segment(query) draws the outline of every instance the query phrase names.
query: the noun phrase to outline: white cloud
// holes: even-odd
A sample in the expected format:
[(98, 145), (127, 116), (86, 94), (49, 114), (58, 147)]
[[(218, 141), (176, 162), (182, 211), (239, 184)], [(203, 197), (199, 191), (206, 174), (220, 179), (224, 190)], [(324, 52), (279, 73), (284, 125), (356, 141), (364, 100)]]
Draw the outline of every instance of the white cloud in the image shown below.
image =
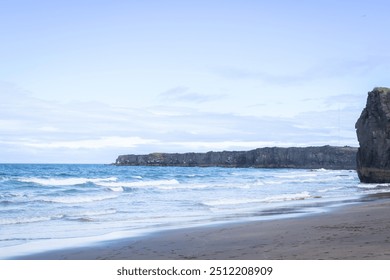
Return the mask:
[(59, 128), (52, 126), (45, 126), (38, 128), (39, 131), (46, 132), (59, 132), (60, 130)]
[(160, 100), (165, 103), (173, 102), (194, 103), (201, 103), (218, 100), (218, 99), (227, 97), (227, 95), (221, 94), (213, 94), (205, 95), (207, 94), (202, 94), (192, 91), (187, 87), (180, 86), (168, 90), (164, 92), (159, 95)]
[(194, 141), (187, 142), (178, 142), (166, 143), (169, 145), (176, 146), (180, 146), (181, 149), (187, 149), (190, 151), (211, 151), (234, 150), (244, 150), (253, 149), (261, 147), (272, 147), (277, 146), (281, 147), (300, 146), (304, 146), (305, 144), (301, 144), (292, 142), (284, 141), (283, 142), (277, 141), (214, 141), (206, 142), (198, 141), (200, 142)]
[[(198, 109), (194, 107), (180, 106), (174, 102), (170, 105), (139, 108), (116, 107), (94, 102), (86, 102), (60, 103), (37, 99), (24, 93), (18, 98), (11, 98), (1, 105), (0, 118), (0, 148), (2, 161), (9, 162), (112, 162), (118, 154), (161, 152), (200, 152), (228, 150), (245, 150), (268, 146), (344, 145), (356, 145), (354, 124), (361, 110), (358, 106), (346, 107), (341, 110), (333, 110), (332, 99), (322, 99), (317, 102), (330, 103), (323, 107), (321, 112), (315, 111), (303, 113), (289, 118), (275, 117), (261, 117), (253, 115), (242, 115), (231, 113), (219, 113), (211, 110)], [(356, 97), (340, 96), (333, 99), (345, 105)], [(279, 108), (280, 104), (274, 104)]]
[(152, 145), (160, 142), (156, 140), (150, 139), (145, 139), (138, 137), (104, 137), (97, 139), (93, 139), (73, 141), (70, 140), (66, 141), (40, 142), (35, 142), (33, 141), (29, 142), (21, 143), (22, 145), (34, 148), (43, 149), (57, 149), (61, 148), (72, 149), (96, 149), (119, 148), (134, 148), (141, 145)]

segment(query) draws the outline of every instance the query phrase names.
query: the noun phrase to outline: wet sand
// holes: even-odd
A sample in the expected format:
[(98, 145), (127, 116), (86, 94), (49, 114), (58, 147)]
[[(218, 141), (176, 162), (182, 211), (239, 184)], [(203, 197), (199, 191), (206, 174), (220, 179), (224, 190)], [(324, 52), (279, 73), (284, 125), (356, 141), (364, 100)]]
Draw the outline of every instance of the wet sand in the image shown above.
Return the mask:
[(106, 242), (94, 247), (78, 248), (44, 253), (20, 258), (21, 259), (62, 260), (66, 259), (77, 260), (93, 260), (97, 259), (108, 260), (158, 260), (200, 259), (204, 260), (213, 259), (235, 259), (239, 260), (250, 259), (287, 260), (324, 259), (346, 259), (350, 260), (359, 259), (375, 259), (390, 260), (390, 200), (389, 193), (367, 197), (361, 202), (352, 205), (342, 206), (325, 213), (285, 219), (239, 223), (233, 223), (210, 227), (200, 227), (166, 231), (142, 237)]

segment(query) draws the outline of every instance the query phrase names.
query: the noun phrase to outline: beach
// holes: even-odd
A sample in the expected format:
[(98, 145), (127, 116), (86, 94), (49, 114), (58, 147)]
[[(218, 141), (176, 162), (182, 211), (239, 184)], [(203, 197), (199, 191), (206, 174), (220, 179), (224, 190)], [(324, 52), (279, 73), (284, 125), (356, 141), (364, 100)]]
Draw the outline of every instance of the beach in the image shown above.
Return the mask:
[(215, 226), (188, 228), (164, 231), (141, 237), (124, 239), (102, 243), (96, 246), (61, 250), (20, 257), (20, 259), (65, 260), (156, 260), (164, 259), (171, 260), (189, 259), (216, 260), (230, 259), (247, 260), (261, 259), (268, 260), (317, 260), (322, 259), (373, 260), (377, 259), (386, 260), (390, 259), (390, 195), (385, 193), (366, 196), (356, 203), (337, 207), (324, 213), (307, 215), (299, 217), (262, 221), (223, 224)]
[(190, 233), (199, 229), (215, 229), (222, 226), (236, 226), (253, 222), (277, 220), (320, 213), (337, 206), (359, 201), (361, 197), (390, 191), (389, 185), (361, 184), (354, 170), (221, 168), (173, 167), (140, 167), (103, 165), (25, 164), (18, 165), (4, 164), (0, 166), (0, 228), (0, 259), (7, 259), (82, 246), (87, 247), (100, 243), (113, 245), (109, 241), (127, 238), (143, 239), (161, 236), (165, 232), (181, 229)]

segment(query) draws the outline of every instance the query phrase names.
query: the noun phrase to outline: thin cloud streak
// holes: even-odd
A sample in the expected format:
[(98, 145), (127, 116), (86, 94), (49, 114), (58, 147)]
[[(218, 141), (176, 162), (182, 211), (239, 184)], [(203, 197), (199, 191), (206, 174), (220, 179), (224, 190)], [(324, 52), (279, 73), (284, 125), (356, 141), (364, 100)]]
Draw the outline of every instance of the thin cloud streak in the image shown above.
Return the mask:
[(189, 87), (183, 87), (179, 86), (181, 87), (176, 87), (168, 90), (160, 94), (159, 97), (160, 101), (164, 103), (178, 102), (191, 103), (201, 103), (213, 101), (217, 100), (221, 98), (226, 98), (227, 96), (228, 95), (220, 94), (208, 95), (195, 92), (191, 91)]
[(256, 68), (248, 69), (232, 66), (228, 66), (214, 70), (214, 73), (219, 76), (229, 80), (257, 80), (269, 85), (284, 86), (290, 86), (301, 85), (305, 83), (310, 83), (319, 80), (330, 79), (351, 76), (362, 76), (375, 71), (373, 70), (383, 67), (390, 67), (390, 56), (376, 56), (359, 59), (330, 59), (326, 61), (321, 61), (321, 63), (314, 63), (301, 70), (297, 69), (291, 69), (287, 68), (283, 71), (275, 72), (270, 69), (264, 69), (261, 65)]

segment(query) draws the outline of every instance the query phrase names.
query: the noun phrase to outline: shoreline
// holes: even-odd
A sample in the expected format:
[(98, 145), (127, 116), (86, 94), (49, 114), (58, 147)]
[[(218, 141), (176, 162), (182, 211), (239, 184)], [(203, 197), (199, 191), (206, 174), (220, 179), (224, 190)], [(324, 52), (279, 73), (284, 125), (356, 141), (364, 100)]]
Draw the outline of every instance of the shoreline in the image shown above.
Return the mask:
[(354, 204), (341, 206), (324, 213), (318, 213), (297, 217), (272, 220), (231, 223), (216, 225), (168, 230), (144, 236), (103, 242), (93, 246), (72, 248), (41, 253), (13, 258), (23, 260), (170, 260), (197, 259), (201, 260), (226, 259), (249, 260), (262, 259), (267, 260), (348, 259), (372, 259), (390, 260), (390, 193), (381, 193), (363, 197), (360, 201)]

